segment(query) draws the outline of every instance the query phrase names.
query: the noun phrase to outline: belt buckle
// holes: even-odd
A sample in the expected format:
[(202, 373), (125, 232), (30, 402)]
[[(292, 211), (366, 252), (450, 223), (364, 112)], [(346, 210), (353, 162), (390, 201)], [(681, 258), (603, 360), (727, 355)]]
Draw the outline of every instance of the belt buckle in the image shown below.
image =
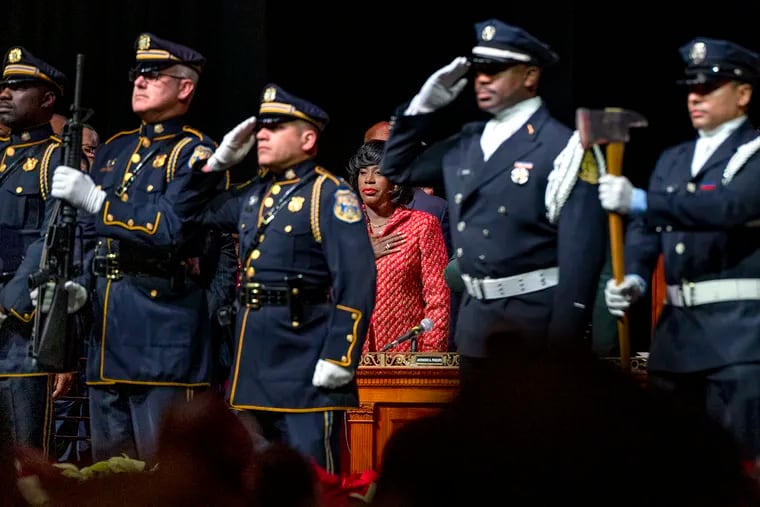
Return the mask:
[(109, 280), (117, 280), (121, 279), (121, 274), (119, 264), (119, 258), (117, 253), (109, 253), (103, 256), (96, 256), (93, 261), (93, 271), (96, 275), (104, 277)]
[(245, 284), (244, 292), (245, 296), (245, 300), (244, 302), (247, 307), (255, 311), (259, 310), (261, 307), (261, 284), (257, 282), (250, 282)]
[(695, 305), (696, 284), (693, 282), (683, 282), (680, 286), (680, 294), (683, 306), (688, 307)]

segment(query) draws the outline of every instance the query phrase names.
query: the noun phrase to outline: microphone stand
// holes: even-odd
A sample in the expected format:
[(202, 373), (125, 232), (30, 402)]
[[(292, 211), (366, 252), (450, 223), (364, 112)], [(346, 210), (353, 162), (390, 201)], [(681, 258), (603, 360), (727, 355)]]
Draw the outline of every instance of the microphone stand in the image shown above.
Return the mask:
[(417, 338), (418, 334), (414, 334), (411, 338), (410, 348), (410, 352), (417, 352), (418, 341)]

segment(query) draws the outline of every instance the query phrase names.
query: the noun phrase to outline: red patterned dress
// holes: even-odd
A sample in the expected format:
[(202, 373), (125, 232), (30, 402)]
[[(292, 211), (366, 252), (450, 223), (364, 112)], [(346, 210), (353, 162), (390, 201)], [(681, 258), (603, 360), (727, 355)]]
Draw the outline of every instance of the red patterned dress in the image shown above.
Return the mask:
[[(382, 257), (376, 260), (377, 271), (376, 302), (364, 348), (364, 353), (377, 351), (421, 322), (423, 318), (430, 318), (434, 324), (433, 330), (418, 335), (418, 352), (445, 352), (448, 344), (450, 294), (443, 275), (448, 259), (440, 224), (436, 218), (428, 213), (399, 206), (390, 217), (379, 238), (397, 232), (405, 234), (406, 240), (400, 247), (400, 251)], [(410, 352), (410, 340), (393, 347), (389, 352)]]

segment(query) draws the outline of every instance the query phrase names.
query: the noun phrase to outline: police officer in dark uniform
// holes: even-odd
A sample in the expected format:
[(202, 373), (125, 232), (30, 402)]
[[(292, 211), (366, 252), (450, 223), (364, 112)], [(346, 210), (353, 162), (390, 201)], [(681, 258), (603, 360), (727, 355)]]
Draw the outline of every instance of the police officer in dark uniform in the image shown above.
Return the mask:
[(51, 427), (51, 396), (65, 394), (71, 379), (70, 375), (53, 376), (40, 370), (29, 354), (29, 349), (34, 308), (29, 294), (28, 275), (39, 268), (34, 263), (35, 256), (26, 256), (30, 246), (44, 234), (54, 199), (50, 199), (50, 180), (53, 170), (61, 161), (61, 140), (54, 135), (50, 122), (56, 102), (62, 97), (66, 80), (65, 75), (24, 48), (16, 45), (5, 54), (0, 83), (0, 122), (11, 128), (10, 137), (0, 138), (0, 261), (0, 395), (12, 412), (9, 417), (15, 441), (47, 450)]
[[(529, 346), (580, 349), (591, 315), (606, 242), (606, 218), (597, 200), (598, 159), (581, 148), (578, 135), (552, 117), (537, 91), (542, 68), (557, 61), (558, 57), (550, 48), (524, 30), (494, 19), (475, 24), (477, 43), (469, 60), (461, 56), (432, 75), (410, 103), (398, 110), (380, 172), (398, 184), (433, 185), (443, 174), (452, 225), (452, 240), (466, 290), (459, 313), (455, 338), (460, 358), (462, 383), (469, 382), (469, 375), (479, 371), (488, 352), (487, 338), (495, 326), (507, 326), (517, 343)], [(478, 107), (494, 116), (490, 121), (467, 123), (458, 133), (442, 141), (430, 138), (432, 129), (446, 120), (446, 107), (465, 89), (467, 72), (472, 74)]]
[(632, 215), (626, 238), (626, 276), (621, 285), (609, 280), (604, 296), (613, 315), (622, 315), (645, 291), (661, 254), (663, 258), (667, 299), (656, 324), (648, 363), (649, 381), (713, 416), (729, 430), (743, 447), (747, 459), (756, 462), (760, 457), (760, 236), (755, 228), (760, 218), (760, 136), (746, 115), (760, 74), (760, 55), (731, 41), (698, 37), (679, 49), (684, 61), (688, 111), (699, 137), (663, 151), (650, 178), (648, 191), (633, 188), (625, 177), (604, 176), (599, 197), (605, 209)]
[(52, 195), (66, 200), (90, 216), (98, 238), (91, 264), (95, 280), (94, 308), (99, 326), (90, 342), (87, 362), (93, 457), (99, 461), (124, 452), (135, 458), (149, 460), (153, 457), (158, 424), (165, 409), (177, 399), (190, 399), (195, 390), (209, 387), (214, 363), (208, 297), (209, 276), (200, 268), (207, 230), (189, 219), (214, 193), (224, 175), (203, 175), (193, 167), (204, 164), (217, 145), (207, 135), (185, 124), (183, 119), (193, 99), (205, 58), (195, 50), (145, 32), (136, 39), (136, 64), (129, 74), (133, 83), (132, 108), (142, 121), (137, 129), (116, 134), (98, 149), (90, 175), (62, 165), (54, 173)]
[(332, 472), (336, 472), (344, 410), (359, 405), (355, 374), (374, 304), (376, 272), (373, 253), (358, 197), (347, 183), (315, 163), (318, 140), (329, 118), (322, 109), (271, 84), (263, 92), (258, 118), (249, 118), (227, 134), (209, 163), (209, 170), (221, 170), (239, 162), (256, 142), (260, 175), (251, 185), (235, 193), (225, 193), (209, 208), (206, 219), (219, 226), (238, 231), (243, 274), (237, 323), (236, 353), (232, 367), (229, 403), (233, 408), (254, 414), (266, 438), (284, 441)]

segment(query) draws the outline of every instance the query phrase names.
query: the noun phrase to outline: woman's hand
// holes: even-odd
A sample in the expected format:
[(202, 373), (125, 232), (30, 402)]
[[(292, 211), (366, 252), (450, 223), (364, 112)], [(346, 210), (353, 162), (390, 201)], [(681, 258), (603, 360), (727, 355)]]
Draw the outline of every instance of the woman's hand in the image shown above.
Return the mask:
[(406, 236), (400, 232), (396, 232), (384, 237), (374, 236), (370, 236), (376, 260), (384, 256), (400, 251), (400, 247), (406, 240)]

